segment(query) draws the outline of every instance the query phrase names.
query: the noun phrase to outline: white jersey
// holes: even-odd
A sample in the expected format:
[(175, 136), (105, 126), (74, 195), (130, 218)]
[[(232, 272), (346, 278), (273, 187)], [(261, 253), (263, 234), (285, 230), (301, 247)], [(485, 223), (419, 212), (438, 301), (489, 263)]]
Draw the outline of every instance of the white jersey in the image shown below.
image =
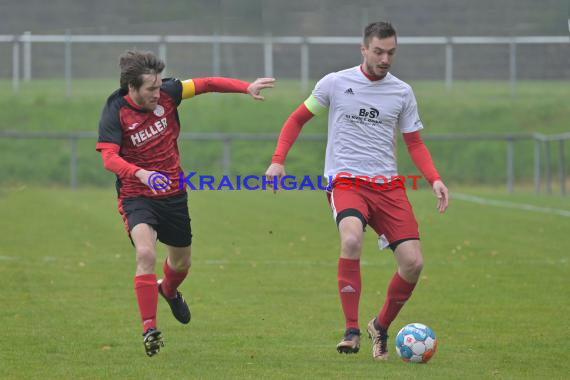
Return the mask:
[[(326, 75), (315, 86), (311, 96), (323, 107), (328, 108), (328, 134), (324, 174), (327, 179), (330, 175), (334, 178), (341, 172), (349, 172), (352, 176), (363, 175), (372, 178), (376, 176), (384, 176), (388, 181), (397, 174), (396, 149), (397, 127), (403, 134), (420, 130), (424, 128), (418, 115), (416, 99), (410, 86), (389, 73), (381, 80), (371, 81), (362, 73), (360, 65), (352, 68)], [(309, 98), (305, 103), (312, 113), (317, 107)], [(383, 183), (383, 179), (378, 178), (376, 182)]]

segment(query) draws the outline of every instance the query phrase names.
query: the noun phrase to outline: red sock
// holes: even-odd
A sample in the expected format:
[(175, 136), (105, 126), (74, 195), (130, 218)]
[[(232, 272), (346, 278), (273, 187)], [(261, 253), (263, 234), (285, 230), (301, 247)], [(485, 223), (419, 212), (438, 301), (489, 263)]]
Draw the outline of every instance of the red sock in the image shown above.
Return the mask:
[(152, 274), (147, 274), (143, 275), (135, 276), (134, 285), (143, 326), (143, 331), (145, 332), (150, 328), (156, 328), (156, 316), (158, 296), (157, 282), (156, 275)]
[(396, 272), (393, 276), (388, 286), (387, 295), (385, 302), (378, 316), (377, 320), (380, 326), (387, 330), (405, 303), (410, 297), (412, 292), (416, 285), (416, 283), (408, 283)]
[(186, 277), (188, 273), (188, 269), (182, 272), (177, 272), (172, 269), (168, 264), (167, 260), (164, 261), (163, 268), (164, 276), (161, 287), (164, 295), (169, 298), (175, 298), (177, 289)]
[(338, 265), (338, 288), (345, 319), (346, 328), (359, 328), (358, 321), (358, 309), (361, 290), (360, 259), (354, 260), (339, 258)]

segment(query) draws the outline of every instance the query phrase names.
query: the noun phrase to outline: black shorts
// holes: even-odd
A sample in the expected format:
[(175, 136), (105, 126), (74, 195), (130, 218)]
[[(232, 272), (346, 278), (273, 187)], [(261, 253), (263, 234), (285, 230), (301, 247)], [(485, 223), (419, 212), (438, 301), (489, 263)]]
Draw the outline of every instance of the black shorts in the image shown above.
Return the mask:
[(188, 209), (187, 192), (170, 197), (155, 199), (143, 197), (126, 198), (119, 201), (119, 210), (130, 238), (130, 232), (137, 224), (144, 223), (153, 227), (157, 232), (157, 236), (158, 240), (165, 244), (176, 247), (185, 247), (190, 246), (192, 241), (191, 222)]

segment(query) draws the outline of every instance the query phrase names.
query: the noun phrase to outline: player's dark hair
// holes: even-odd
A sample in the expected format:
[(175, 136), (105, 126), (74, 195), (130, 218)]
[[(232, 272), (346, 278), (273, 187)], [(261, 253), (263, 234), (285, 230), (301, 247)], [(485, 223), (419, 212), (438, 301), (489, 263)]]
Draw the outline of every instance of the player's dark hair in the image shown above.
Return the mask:
[(152, 52), (148, 51), (127, 50), (120, 56), (119, 63), (121, 71), (120, 78), (120, 86), (123, 91), (128, 91), (130, 85), (138, 90), (141, 86), (143, 82), (142, 75), (147, 74), (160, 74), (163, 70), (166, 64)]
[(390, 22), (375, 22), (369, 24), (364, 30), (363, 40), (365, 47), (368, 47), (371, 39), (375, 37), (382, 39), (388, 38), (394, 36), (397, 40), (396, 31)]

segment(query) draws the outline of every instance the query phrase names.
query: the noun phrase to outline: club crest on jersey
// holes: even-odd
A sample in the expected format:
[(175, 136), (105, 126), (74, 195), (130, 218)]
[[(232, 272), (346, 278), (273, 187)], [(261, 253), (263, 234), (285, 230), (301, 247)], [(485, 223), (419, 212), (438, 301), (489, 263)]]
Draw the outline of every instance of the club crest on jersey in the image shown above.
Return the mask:
[(163, 106), (159, 105), (157, 105), (153, 111), (154, 114), (158, 117), (159, 117), (163, 116), (165, 111)]

